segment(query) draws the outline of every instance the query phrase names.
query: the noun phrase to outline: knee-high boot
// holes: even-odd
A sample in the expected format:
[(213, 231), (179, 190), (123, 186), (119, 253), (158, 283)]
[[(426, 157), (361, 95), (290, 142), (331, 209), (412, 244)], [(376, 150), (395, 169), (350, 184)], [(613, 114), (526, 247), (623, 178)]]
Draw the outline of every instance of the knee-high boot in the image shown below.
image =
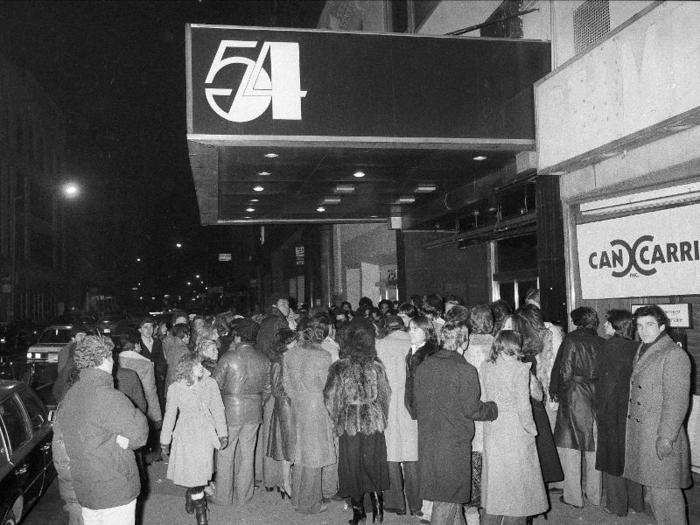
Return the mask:
[(192, 514), (194, 511), (194, 506), (193, 501), (191, 498), (192, 491), (191, 487), (186, 489), (185, 498), (185, 509), (188, 514)]
[(347, 522), (351, 525), (356, 525), (360, 523), (365, 521), (366, 517), (366, 513), (364, 507), (364, 495), (362, 495), (357, 499), (351, 497), (351, 502), (353, 513), (353, 518)]
[(199, 499), (193, 500), (196, 520), (196, 525), (208, 525), (207, 508), (207, 502), (205, 496)]

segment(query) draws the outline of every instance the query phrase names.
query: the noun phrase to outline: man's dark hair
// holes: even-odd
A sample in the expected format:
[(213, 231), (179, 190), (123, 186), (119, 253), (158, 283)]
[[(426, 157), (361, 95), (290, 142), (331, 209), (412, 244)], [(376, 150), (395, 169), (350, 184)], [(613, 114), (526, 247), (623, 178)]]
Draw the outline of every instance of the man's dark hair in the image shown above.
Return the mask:
[(617, 335), (631, 340), (634, 336), (634, 331), (635, 327), (633, 322), (633, 315), (630, 311), (622, 309), (611, 309), (606, 314), (606, 318), (610, 323)]
[(586, 306), (582, 306), (573, 310), (570, 314), (573, 324), (578, 327), (585, 328), (597, 328), (599, 321), (596, 311), (591, 308)]
[(634, 314), (634, 320), (635, 326), (637, 321), (641, 317), (650, 316), (655, 318), (659, 326), (665, 326), (667, 331), (670, 327), (670, 322), (666, 313), (658, 305), (654, 304), (643, 306), (637, 309)]
[(357, 317), (350, 322), (345, 329), (341, 341), (340, 354), (340, 358), (371, 359), (376, 358), (375, 337), (375, 330), (373, 324), (366, 319)]
[(176, 338), (182, 339), (186, 336), (190, 335), (190, 330), (188, 325), (183, 323), (178, 323), (172, 327), (171, 332), (172, 336)]

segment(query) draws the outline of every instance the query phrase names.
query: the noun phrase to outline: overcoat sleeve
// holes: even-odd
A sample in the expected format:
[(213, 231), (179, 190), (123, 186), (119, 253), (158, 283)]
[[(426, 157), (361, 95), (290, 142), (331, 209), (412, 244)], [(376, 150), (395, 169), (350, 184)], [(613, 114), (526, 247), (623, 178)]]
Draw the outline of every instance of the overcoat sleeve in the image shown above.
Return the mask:
[(679, 348), (670, 349), (663, 363), (662, 383), (662, 398), (661, 417), (657, 433), (657, 437), (675, 441), (687, 413), (690, 393), (690, 381), (691, 367), (689, 358), (686, 352)]
[(161, 421), (162, 419), (160, 404), (158, 399), (155, 378), (154, 367), (152, 362), (148, 361), (151, 366), (144, 367), (144, 374), (142, 378), (142, 384), (148, 405), (147, 412), (148, 417), (154, 422)]
[(535, 425), (532, 412), (532, 407), (530, 401), (530, 381), (531, 375), (529, 371), (532, 363), (524, 363), (518, 370), (514, 379), (513, 390), (516, 403), (519, 421), (522, 428), (529, 434), (533, 436), (537, 436), (537, 431)]
[(480, 386), (477, 370), (472, 366), (467, 364), (460, 375), (459, 380), (458, 394), (460, 398), (459, 405), (463, 407), (466, 417), (475, 421), (491, 421), (497, 418), (498, 412), (496, 403), (492, 401), (482, 402), (480, 399), (481, 395)]
[(573, 345), (569, 337), (565, 337), (560, 347), (553, 365), (551, 373), (549, 390), (550, 398), (558, 400), (561, 391), (567, 382), (571, 381), (572, 374)]
[(110, 392), (109, 411), (100, 413), (100, 424), (116, 436), (121, 435), (129, 440), (129, 449), (134, 450), (139, 448), (145, 445), (147, 440), (149, 428), (145, 415), (138, 409), (133, 404), (126, 395), (121, 392), (116, 390)]
[(160, 444), (169, 445), (172, 439), (172, 432), (173, 432), (177, 416), (178, 406), (178, 402), (176, 392), (176, 387), (177, 383), (174, 383), (168, 387), (165, 414), (163, 420), (160, 436)]

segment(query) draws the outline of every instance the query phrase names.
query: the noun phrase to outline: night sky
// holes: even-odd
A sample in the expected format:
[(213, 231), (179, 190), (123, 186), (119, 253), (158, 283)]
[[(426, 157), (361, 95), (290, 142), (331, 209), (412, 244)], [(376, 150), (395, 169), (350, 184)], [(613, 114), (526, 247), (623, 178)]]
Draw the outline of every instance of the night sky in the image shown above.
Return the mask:
[[(78, 180), (86, 190), (79, 200), (70, 204), (73, 223), (80, 235), (89, 241), (97, 272), (91, 279), (101, 286), (118, 293), (141, 281), (146, 293), (176, 293), (195, 272), (201, 273), (209, 285), (247, 275), (245, 262), (259, 230), (255, 227), (200, 227), (196, 200), (187, 154), (185, 112), (185, 23), (204, 23), (311, 28), (316, 26), (324, 1), (216, 1), (150, 2), (0, 2), (0, 54), (13, 63), (31, 72), (65, 115), (68, 144), (64, 176)], [(217, 252), (233, 252), (234, 264), (223, 266), (215, 261)], [(183, 251), (174, 249), (177, 241), (184, 243)]]

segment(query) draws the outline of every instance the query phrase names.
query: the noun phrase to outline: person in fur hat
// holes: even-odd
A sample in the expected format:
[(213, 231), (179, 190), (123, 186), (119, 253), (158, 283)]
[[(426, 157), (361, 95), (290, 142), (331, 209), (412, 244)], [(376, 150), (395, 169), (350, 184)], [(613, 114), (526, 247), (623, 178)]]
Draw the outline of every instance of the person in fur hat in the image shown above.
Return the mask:
[(356, 318), (348, 326), (343, 337), (340, 352), (341, 359), (331, 366), (324, 393), (325, 401), (335, 432), (339, 437), (339, 457), (338, 461), (339, 495), (351, 498), (354, 518), (349, 523), (356, 524), (366, 518), (363, 502), (365, 492), (369, 493), (372, 504), (373, 520), (383, 521), (383, 491), (389, 488), (389, 477), (386, 444), (384, 432), (387, 423), (391, 391), (384, 366), (376, 356), (374, 327), (368, 319)]

